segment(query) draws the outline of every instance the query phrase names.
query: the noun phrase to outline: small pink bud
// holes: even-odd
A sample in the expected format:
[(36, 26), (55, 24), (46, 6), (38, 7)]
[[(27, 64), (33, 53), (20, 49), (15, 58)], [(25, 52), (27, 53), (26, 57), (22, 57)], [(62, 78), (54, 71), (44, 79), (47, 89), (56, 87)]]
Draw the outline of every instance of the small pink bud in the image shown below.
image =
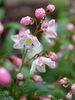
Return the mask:
[(49, 12), (53, 12), (55, 10), (55, 6), (53, 4), (49, 4), (46, 8), (47, 11)]
[(66, 85), (68, 82), (68, 80), (65, 76), (63, 79), (59, 80), (59, 84), (64, 85)]
[(38, 8), (40, 9), (36, 9), (35, 14), (36, 18), (43, 18), (45, 15), (45, 10), (42, 8)]
[(64, 79), (62, 79), (58, 82), (62, 85), (63, 85), (67, 83)]
[(18, 67), (20, 67), (22, 64), (22, 60), (15, 55), (11, 55), (13, 56), (10, 56), (10, 59), (12, 63)]
[(10, 84), (9, 83), (11, 82), (11, 78), (10, 74), (6, 68), (2, 67), (0, 69), (0, 85)]
[(68, 47), (68, 49), (72, 51), (73, 49), (74, 51), (74, 45), (73, 44), (69, 44)]
[(34, 75), (33, 80), (37, 82), (42, 82), (43, 80), (41, 76), (39, 75)]
[(27, 25), (31, 24), (32, 22), (32, 18), (28, 16), (24, 17), (23, 17), (20, 22), (21, 24), (26, 26)]
[(64, 52), (65, 50), (65, 49), (64, 45), (61, 45), (60, 47), (60, 51)]
[(71, 90), (74, 94), (75, 92), (75, 82), (71, 87)]
[(22, 73), (18, 73), (16, 77), (17, 77), (17, 79), (21, 81), (22, 80), (24, 79), (24, 75)]
[(66, 30), (73, 31), (74, 29), (74, 25), (72, 23), (68, 23), (66, 27), (68, 29)]
[(75, 35), (73, 35), (72, 38), (72, 42), (75, 43)]
[(49, 56), (53, 61), (57, 61), (58, 60), (58, 56), (53, 52), (49, 52)]
[(24, 96), (19, 99), (21, 100), (26, 100), (28, 99)]
[(44, 97), (40, 97), (40, 100), (52, 100), (50, 98)]
[(2, 23), (0, 21), (0, 35), (3, 33), (4, 27)]
[(70, 92), (68, 92), (66, 96), (66, 99), (68, 100), (72, 100), (72, 93)]

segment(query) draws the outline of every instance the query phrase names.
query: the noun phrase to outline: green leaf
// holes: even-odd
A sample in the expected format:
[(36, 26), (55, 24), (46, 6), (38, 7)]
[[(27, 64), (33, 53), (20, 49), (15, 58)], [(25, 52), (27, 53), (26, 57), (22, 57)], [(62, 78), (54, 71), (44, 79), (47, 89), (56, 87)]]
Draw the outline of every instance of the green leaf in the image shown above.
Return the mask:
[(5, 99), (7, 100), (15, 100), (10, 96)]
[(26, 67), (28, 66), (23, 66), (22, 70), (21, 71), (25, 77), (29, 77), (30, 76), (29, 72), (30, 73), (28, 68)]
[(1, 21), (4, 17), (5, 15), (5, 9), (4, 8), (0, 8), (0, 19)]
[(6, 23), (5, 26), (4, 24), (5, 28), (11, 28), (17, 30), (18, 30), (23, 27), (22, 26), (20, 23), (14, 22), (8, 22), (10, 23)]
[(0, 100), (6, 100), (5, 94), (1, 91), (0, 92)]
[(14, 30), (10, 30), (7, 35), (5, 39), (4, 50), (6, 56), (8, 56), (12, 54), (13, 50), (13, 41), (11, 39), (11, 35), (15, 34), (17, 32)]

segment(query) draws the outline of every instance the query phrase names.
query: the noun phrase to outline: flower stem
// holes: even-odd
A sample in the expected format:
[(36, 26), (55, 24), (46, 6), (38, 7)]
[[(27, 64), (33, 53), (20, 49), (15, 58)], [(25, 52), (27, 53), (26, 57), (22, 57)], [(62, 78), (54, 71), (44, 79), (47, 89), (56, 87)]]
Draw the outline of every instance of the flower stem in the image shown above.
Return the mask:
[(20, 73), (22, 68), (23, 67), (26, 55), (27, 51), (26, 47), (24, 45), (24, 51), (22, 57), (22, 64), (19, 70)]

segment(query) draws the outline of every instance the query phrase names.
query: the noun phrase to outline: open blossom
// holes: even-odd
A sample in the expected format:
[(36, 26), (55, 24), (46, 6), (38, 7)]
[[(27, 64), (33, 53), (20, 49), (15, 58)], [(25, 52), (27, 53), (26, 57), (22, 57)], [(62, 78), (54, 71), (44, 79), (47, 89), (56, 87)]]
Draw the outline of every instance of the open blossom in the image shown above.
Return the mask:
[(42, 56), (40, 57), (39, 57), (33, 61), (30, 72), (30, 75), (33, 75), (36, 71), (37, 70), (40, 72), (45, 72), (46, 70), (45, 65), (47, 65), (51, 68), (55, 68), (56, 66), (56, 65), (55, 61), (53, 61), (49, 58), (47, 58)]
[(49, 22), (46, 18), (41, 25), (41, 29), (43, 32), (43, 34), (44, 38), (48, 41), (50, 41), (50, 38), (56, 38), (57, 35), (56, 30), (55, 20), (53, 19), (50, 21)]
[(15, 43), (13, 47), (16, 49), (23, 49), (24, 45), (27, 49), (29, 49), (33, 46), (38, 47), (40, 46), (40, 42), (38, 41), (37, 37), (34, 36), (30, 34), (28, 34), (28, 30), (26, 30), (26, 32), (25, 30), (23, 34), (19, 33), (18, 35), (12, 35), (11, 38)]
[(27, 25), (31, 24), (32, 22), (32, 18), (28, 16), (24, 17), (23, 17), (20, 22), (21, 24), (26, 26)]
[(34, 36), (30, 34), (29, 35), (30, 31), (28, 30), (24, 30), (26, 31), (23, 30), (21, 31), (20, 31), (18, 35), (12, 35), (11, 38), (15, 43), (13, 46), (13, 48), (18, 49), (23, 49), (24, 45), (28, 51), (27, 54), (30, 58), (39, 53), (42, 51), (42, 46), (38, 39), (36, 39), (38, 38)]
[(11, 82), (11, 78), (10, 74), (6, 68), (2, 67), (0, 69), (0, 85), (5, 85)]

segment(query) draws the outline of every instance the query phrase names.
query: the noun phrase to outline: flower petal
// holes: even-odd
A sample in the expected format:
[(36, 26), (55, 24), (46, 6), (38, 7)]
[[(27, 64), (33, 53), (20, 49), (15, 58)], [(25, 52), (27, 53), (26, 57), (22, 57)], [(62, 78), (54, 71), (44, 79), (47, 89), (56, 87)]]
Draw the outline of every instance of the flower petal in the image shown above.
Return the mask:
[(42, 45), (41, 44), (38, 48), (33, 46), (31, 47), (33, 48), (29, 48), (31, 49), (27, 52), (27, 56), (29, 59), (33, 57), (37, 54), (41, 53), (43, 49)]
[(36, 38), (38, 37), (33, 37), (32, 42), (33, 40), (33, 45), (38, 48), (41, 44), (40, 43), (38, 39)]
[(11, 35), (11, 39), (15, 42), (18, 42), (19, 40), (19, 35)]
[(23, 47), (24, 46), (19, 43), (15, 43), (13, 46), (14, 49), (22, 49)]
[(55, 20), (53, 18), (50, 22), (49, 20), (49, 27), (52, 27), (50, 28), (55, 27)]
[(54, 60), (53, 62), (50, 58), (42, 57), (43, 62), (51, 68), (55, 68), (56, 66), (56, 64)]
[(37, 66), (35, 62), (36, 61), (33, 61), (30, 71), (30, 75), (33, 75), (36, 71), (36, 66)]
[(47, 30), (47, 33), (46, 34), (48, 38), (56, 38), (57, 34), (55, 31)]
[(41, 66), (37, 66), (37, 70), (40, 72), (46, 72), (46, 70), (45, 65)]

